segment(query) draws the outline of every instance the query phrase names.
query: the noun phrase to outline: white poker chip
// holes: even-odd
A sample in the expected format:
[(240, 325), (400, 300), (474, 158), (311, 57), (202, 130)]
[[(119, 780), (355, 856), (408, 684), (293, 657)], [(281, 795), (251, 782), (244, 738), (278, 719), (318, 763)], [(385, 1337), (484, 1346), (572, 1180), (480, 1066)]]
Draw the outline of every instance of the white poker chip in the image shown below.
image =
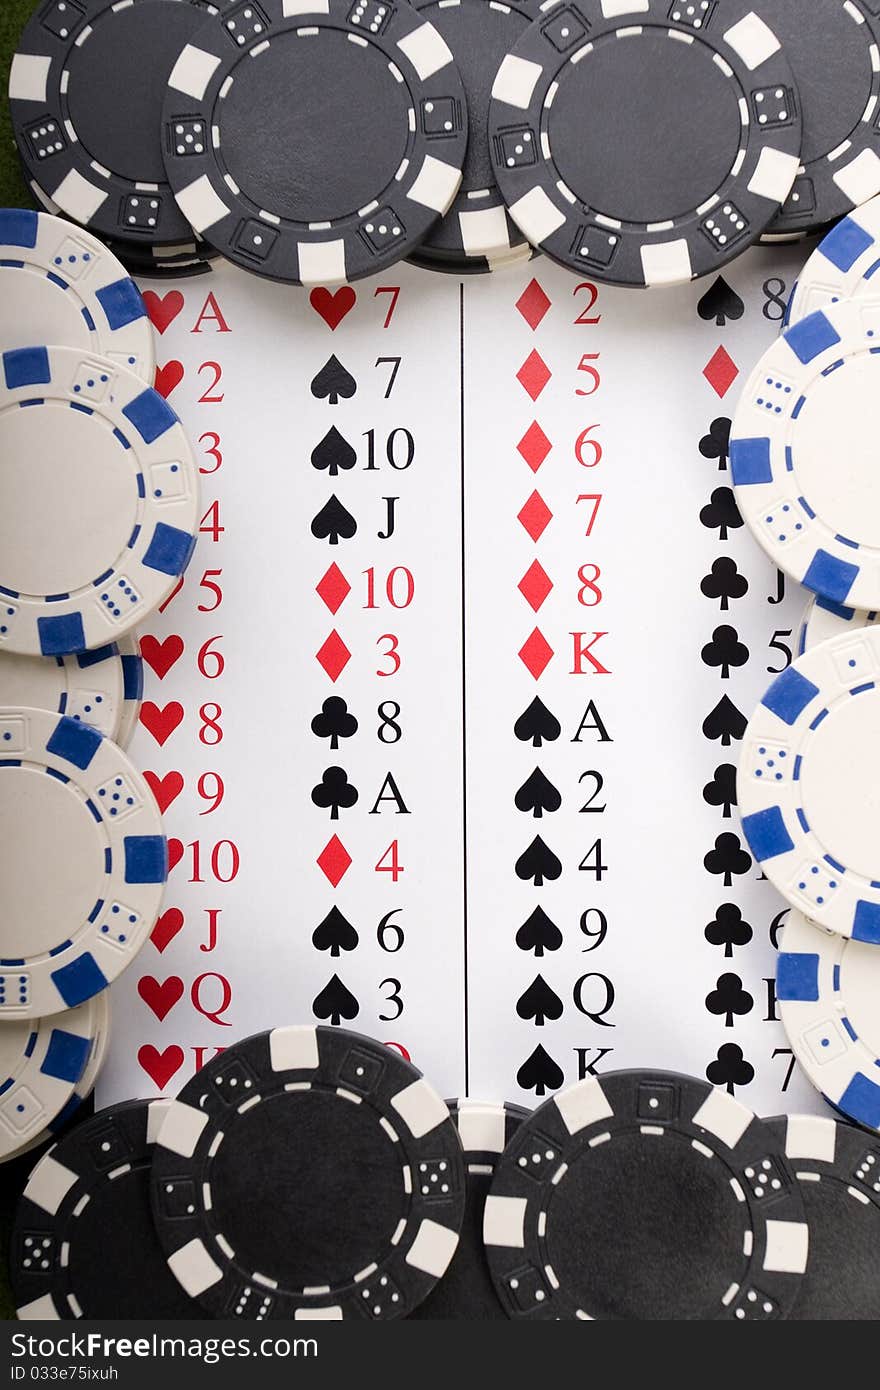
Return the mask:
[(880, 947), (880, 627), (849, 631), (808, 651), (776, 679), (765, 694), (745, 732), (738, 779), (738, 800), (746, 838), (755, 860), (789, 903), (818, 923), (844, 936)]
[[(111, 990), (105, 990), (94, 996), (90, 1002), (95, 1005), (95, 1030), (92, 1037), (92, 1046), (83, 1072), (75, 1088), (72, 1102), (64, 1118), (65, 1122), (74, 1112), (93, 1092), (109, 1052), (111, 1037)], [(54, 1132), (61, 1126), (57, 1123), (50, 1127), (50, 1132)]]
[(101, 991), (131, 963), (157, 919), (167, 875), (167, 849), (160, 813), (146, 782), (119, 747), (89, 725), (43, 711), (24, 708), (4, 708), (0, 710), (0, 882), (3, 886), (3, 912), (0, 918), (0, 1019), (41, 1017), (72, 1008)]
[[(12, 1157), (18, 1158), (50, 1142), (73, 1118), (79, 1108), (93, 1091), (109, 1052), (111, 1019), (110, 990), (104, 990), (72, 1013), (91, 1008), (92, 1012), (92, 1033), (89, 1050), (84, 1069), (65, 1105), (40, 1133), (17, 1149)], [(45, 1022), (60, 1026), (64, 1021), (65, 1015), (59, 1015)]]
[(798, 912), (790, 913), (780, 944), (776, 990), (781, 1019), (795, 1056), (810, 1081), (833, 1106), (859, 1124), (880, 1132), (880, 952), (875, 945), (844, 939), (820, 929)]
[[(3, 1079), (0, 1091), (0, 1162), (15, 1156), (39, 1140), (65, 1110), (84, 1073), (99, 1027), (97, 1020), (101, 1007), (92, 999), (60, 1016), (51, 1018), (4, 1017), (0, 1030), (0, 1075)], [(5, 1005), (17, 989), (13, 978), (6, 975), (0, 1005), (0, 1014), (6, 1014)]]
[(38, 346), (9, 351), (0, 357), (0, 648), (25, 654), (64, 655), (106, 645), (128, 631), (169, 595), (192, 556), (198, 521), (198, 476), (189, 441), (173, 410), (162, 397), (126, 369), (71, 348)]
[(835, 225), (809, 258), (793, 288), (786, 314), (785, 326), (796, 323), (815, 312), (842, 301), (856, 298), (880, 301), (880, 196), (871, 199)]
[(18, 209), (0, 209), (0, 353), (35, 343), (54, 343), (101, 355), (131, 371), (148, 385), (153, 383), (156, 363), (153, 331), (141, 293), (116, 256), (89, 233), (47, 213)]
[(127, 749), (136, 730), (143, 699), (144, 680), (140, 641), (136, 632), (129, 632), (117, 643), (123, 678), (123, 699), (121, 716), (115, 738), (120, 747)]
[(823, 642), (851, 631), (873, 626), (880, 620), (880, 613), (844, 607), (814, 596), (808, 604), (800, 627), (798, 649), (799, 656)]
[(880, 425), (880, 301), (857, 300), (820, 310), (789, 328), (764, 355), (746, 385), (733, 422), (730, 447), (731, 477), (741, 515), (772, 561), (812, 591), (837, 604), (866, 609), (880, 608), (880, 489), (877, 482), (876, 442)]
[(21, 706), (43, 709), (89, 724), (124, 747), (133, 732), (140, 706), (143, 681), (137, 638), (125, 637), (119, 642), (76, 655), (54, 657), (32, 656), (0, 650), (0, 706)]

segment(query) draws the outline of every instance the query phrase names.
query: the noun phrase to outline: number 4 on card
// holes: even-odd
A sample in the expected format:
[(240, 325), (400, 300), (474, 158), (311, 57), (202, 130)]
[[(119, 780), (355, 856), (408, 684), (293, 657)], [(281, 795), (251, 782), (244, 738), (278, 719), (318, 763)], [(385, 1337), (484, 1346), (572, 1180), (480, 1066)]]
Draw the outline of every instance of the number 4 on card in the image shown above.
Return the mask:
[(396, 883), (405, 870), (399, 859), (399, 842), (395, 838), (380, 857), (375, 866), (375, 872), (380, 873), (387, 873), (391, 875), (392, 881)]

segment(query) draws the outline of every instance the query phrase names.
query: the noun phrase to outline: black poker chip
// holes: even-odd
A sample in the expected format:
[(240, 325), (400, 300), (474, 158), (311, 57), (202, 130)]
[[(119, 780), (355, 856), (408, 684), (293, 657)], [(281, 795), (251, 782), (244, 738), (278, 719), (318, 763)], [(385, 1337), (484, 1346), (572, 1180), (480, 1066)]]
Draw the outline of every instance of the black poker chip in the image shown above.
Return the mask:
[(526, 247), (525, 239), (508, 214), (493, 171), (489, 153), (487, 123), (492, 82), (499, 65), (539, 11), (538, 0), (506, 0), (503, 5), (494, 0), (415, 0), (415, 8), (437, 28), (449, 47), (461, 75), (468, 107), (469, 135), (461, 186), (447, 215), (433, 226), (419, 249), (421, 253), (451, 255), (477, 273), (489, 272), (495, 263), (504, 259), (515, 248)]
[(130, 276), (136, 279), (172, 280), (185, 279), (212, 273), (213, 267), (209, 261), (195, 259), (172, 264), (164, 263), (141, 264), (123, 260), (124, 265)]
[[(201, 239), (165, 246), (157, 246), (104, 236), (102, 241), (121, 263), (129, 275), (141, 278), (170, 279), (185, 278), (210, 272), (212, 268), (209, 262), (220, 254)], [(54, 216), (66, 216), (25, 169), (24, 174), (37, 203)]]
[(794, 1305), (807, 1262), (808, 1234), (801, 1193), (778, 1138), (738, 1100), (700, 1080), (665, 1072), (627, 1071), (582, 1081), (547, 1101), (522, 1125), (499, 1162), (485, 1206), (484, 1241), (498, 1295), (509, 1316), (519, 1319), (752, 1320), (784, 1318)]
[(459, 1245), (446, 1273), (430, 1294), (410, 1315), (410, 1320), (504, 1320), (506, 1313), (495, 1291), (483, 1243), (483, 1212), (492, 1177), (502, 1153), (530, 1112), (512, 1104), (485, 1104), (467, 1100), (452, 1100), (448, 1104), (462, 1144), (467, 1176), (466, 1207)]
[(124, 240), (120, 241), (110, 238), (104, 238), (105, 244), (120, 258), (124, 257), (148, 265), (165, 266), (186, 263), (195, 260), (215, 260), (220, 254), (201, 240), (191, 240), (164, 247), (144, 247)]
[(531, 24), (502, 62), (493, 84), (489, 121), (490, 154), (498, 183), (511, 215), (529, 241), (569, 268), (603, 281), (628, 286), (676, 284), (716, 271), (759, 237), (787, 197), (799, 167), (802, 123), (793, 74), (772, 28), (776, 7), (772, 0), (703, 0), (699, 3), (641, 0), (637, 6), (581, 0), (555, 5)]
[(771, 21), (793, 70), (802, 109), (803, 131), (801, 167), (787, 200), (766, 231), (773, 236), (814, 233), (880, 193), (880, 125), (877, 120), (880, 97), (880, 7), (875, 0), (810, 0), (807, 12), (802, 0), (773, 0)]
[(795, 1320), (880, 1320), (880, 1139), (852, 1125), (826, 1117), (793, 1115), (780, 1117), (764, 1122), (784, 1149), (802, 1191), (810, 1233), (809, 1257), (806, 1273), (790, 1317)]
[(189, 252), (183, 251), (168, 257), (163, 257), (147, 254), (133, 254), (127, 244), (114, 242), (109, 244), (110, 248), (131, 276), (142, 278), (151, 278), (159, 280), (188, 278), (192, 276), (210, 273), (213, 268), (211, 261), (215, 258), (216, 252), (209, 257), (201, 255), (194, 244)]
[(465, 1173), (459, 1137), (445, 1104), (415, 1067), (381, 1044), (340, 1028), (284, 1027), (236, 1043), (202, 1069), (171, 1104), (155, 1149), (152, 1190), (155, 1223), (171, 1269), (185, 1290), (214, 1315), (247, 1319), (389, 1319), (403, 1317), (432, 1290), (455, 1253), (465, 1208)]
[(72, 1129), (40, 1159), (30, 1176), (16, 1211), (11, 1243), (10, 1276), (19, 1319), (190, 1319), (205, 1316), (201, 1309), (187, 1297), (169, 1271), (154, 1230), (149, 1195), (152, 1146), (169, 1102), (160, 1100), (127, 1102), (104, 1110)]
[(275, 280), (305, 284), (331, 284), (363, 277), (402, 259), (447, 211), (459, 189), (468, 133), (465, 93), (451, 54), (437, 30), (409, 6), (372, 0), (327, 0), (313, 9), (276, 0), (262, 0), (260, 5), (238, 4), (201, 27), (171, 72), (163, 112), (164, 165), (181, 209), (196, 231), (240, 267)]
[(491, 258), (484, 256), (459, 256), (434, 252), (422, 246), (407, 257), (407, 262), (423, 270), (460, 277), (492, 273), (522, 264), (539, 254), (524, 241), (508, 252)]
[(98, 234), (158, 245), (188, 240), (193, 235), (167, 184), (161, 149), (161, 110), (168, 76), (181, 51), (209, 14), (217, 12), (228, 0), (132, 0), (125, 5), (112, 0), (51, 0), (38, 6), (24, 30), (12, 64), (9, 83), (10, 108), (18, 150), (28, 172), (67, 216)]

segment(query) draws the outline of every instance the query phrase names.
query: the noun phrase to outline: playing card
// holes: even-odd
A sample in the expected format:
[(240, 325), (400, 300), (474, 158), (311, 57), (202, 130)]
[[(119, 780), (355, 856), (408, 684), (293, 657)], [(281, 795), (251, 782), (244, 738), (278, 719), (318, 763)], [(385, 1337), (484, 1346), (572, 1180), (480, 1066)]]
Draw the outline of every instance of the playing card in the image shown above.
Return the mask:
[(213, 277), (147, 295), (159, 340), (160, 383), (198, 445), (205, 507), (197, 552), (182, 587), (143, 634), (147, 686), (133, 757), (146, 771), (166, 817), (172, 867), (164, 911), (142, 956), (115, 987), (116, 1039), (99, 1100), (172, 1090), (232, 1038), (281, 1023), (312, 1020), (351, 1026), (404, 1050), (444, 1093), (534, 1102), (577, 1077), (618, 1067), (659, 1066), (707, 1077), (767, 1112), (819, 1103), (793, 1066), (773, 999), (775, 943), (785, 906), (754, 865), (737, 823), (735, 773), (745, 722), (769, 681), (789, 662), (805, 597), (777, 573), (741, 525), (726, 469), (730, 422), (742, 378), (778, 330), (800, 250), (756, 248), (712, 283), (642, 294), (583, 283), (543, 259), (463, 282), (407, 267), (350, 288), (287, 291), (220, 265)]

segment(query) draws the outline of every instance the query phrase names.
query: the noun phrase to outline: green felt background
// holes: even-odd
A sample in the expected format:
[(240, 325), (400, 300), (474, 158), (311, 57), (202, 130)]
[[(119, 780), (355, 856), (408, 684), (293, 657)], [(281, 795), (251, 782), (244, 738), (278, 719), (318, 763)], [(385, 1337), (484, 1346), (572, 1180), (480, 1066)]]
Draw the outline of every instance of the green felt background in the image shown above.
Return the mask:
[(23, 178), (17, 154), (14, 146), (6, 94), (10, 62), (23, 27), (35, 7), (34, 0), (0, 0), (0, 91), (3, 95), (0, 104), (0, 206), (32, 206), (33, 202)]
[[(0, 131), (0, 206), (33, 206), (21, 170), (13, 139), (6, 94), (9, 68), (22, 28), (35, 7), (34, 0), (0, 0)], [(27, 1175), (26, 1164), (0, 1166), (0, 1318), (7, 1320), (15, 1315), (7, 1278), (7, 1253), (10, 1223), (15, 1199)]]

